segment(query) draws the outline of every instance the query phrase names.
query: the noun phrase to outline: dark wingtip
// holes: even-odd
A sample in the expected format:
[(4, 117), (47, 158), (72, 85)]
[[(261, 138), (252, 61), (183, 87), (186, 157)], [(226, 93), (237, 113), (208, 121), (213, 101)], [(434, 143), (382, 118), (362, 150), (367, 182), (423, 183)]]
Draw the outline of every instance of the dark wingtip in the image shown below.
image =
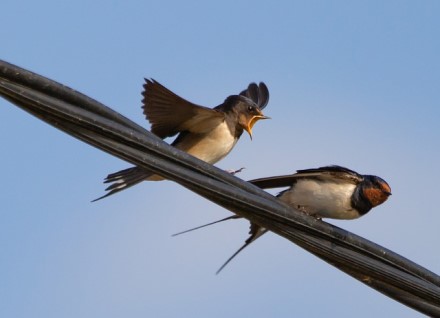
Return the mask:
[(270, 97), (268, 88), (264, 82), (260, 82), (259, 85), (259, 95), (258, 104), (260, 109), (264, 109), (267, 105), (269, 101), (269, 97)]
[(269, 99), (269, 91), (265, 83), (261, 81), (257, 86), (257, 84), (253, 82), (249, 84), (247, 89), (243, 90), (239, 95), (244, 96), (252, 100), (261, 110), (265, 108), (267, 106)]
[(149, 78), (144, 78), (145, 83), (143, 85), (144, 90), (142, 91), (142, 95), (145, 96), (146, 90), (148, 86), (154, 83), (154, 80)]

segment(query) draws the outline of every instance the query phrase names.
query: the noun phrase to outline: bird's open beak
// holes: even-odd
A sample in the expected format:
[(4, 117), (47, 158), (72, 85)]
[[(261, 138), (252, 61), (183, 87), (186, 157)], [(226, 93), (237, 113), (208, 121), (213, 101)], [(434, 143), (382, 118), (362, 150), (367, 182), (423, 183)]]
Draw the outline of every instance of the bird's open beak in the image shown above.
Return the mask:
[(255, 115), (250, 119), (248, 123), (244, 128), (248, 133), (252, 141), (252, 129), (254, 125), (258, 120), (267, 119), (271, 119), (270, 117), (262, 115)]

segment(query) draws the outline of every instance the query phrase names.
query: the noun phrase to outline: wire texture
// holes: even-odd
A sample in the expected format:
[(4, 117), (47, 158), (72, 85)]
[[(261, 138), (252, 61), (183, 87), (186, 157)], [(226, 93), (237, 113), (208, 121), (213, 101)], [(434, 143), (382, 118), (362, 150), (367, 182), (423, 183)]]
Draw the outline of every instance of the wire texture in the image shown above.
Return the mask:
[(440, 277), (417, 264), (385, 248), (347, 231), (304, 214), (286, 205), (273, 196), (255, 186), (170, 146), (152, 133), (104, 105), (68, 87), (34, 73), (0, 60), (0, 95), (11, 103), (68, 134), (110, 154), (172, 180), (219, 205), (287, 239), (370, 287), (418, 311), (431, 316), (440, 317)]

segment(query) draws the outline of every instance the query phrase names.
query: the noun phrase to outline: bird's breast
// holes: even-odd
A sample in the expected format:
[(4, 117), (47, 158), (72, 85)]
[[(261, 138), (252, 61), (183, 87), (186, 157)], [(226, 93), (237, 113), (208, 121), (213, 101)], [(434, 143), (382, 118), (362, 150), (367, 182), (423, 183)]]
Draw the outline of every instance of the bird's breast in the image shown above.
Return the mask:
[(285, 191), (280, 194), (280, 199), (290, 205), (316, 217), (340, 219), (352, 219), (357, 218), (360, 216), (358, 211), (351, 206), (351, 198), (355, 188), (355, 184), (343, 183), (323, 182), (318, 180), (308, 179), (298, 180), (290, 189)]
[(198, 158), (209, 163), (213, 164), (224, 158), (234, 147), (238, 139), (233, 136), (225, 121), (222, 123), (209, 132), (204, 134), (196, 134), (192, 133), (188, 134), (177, 144), (174, 146), (184, 151)]

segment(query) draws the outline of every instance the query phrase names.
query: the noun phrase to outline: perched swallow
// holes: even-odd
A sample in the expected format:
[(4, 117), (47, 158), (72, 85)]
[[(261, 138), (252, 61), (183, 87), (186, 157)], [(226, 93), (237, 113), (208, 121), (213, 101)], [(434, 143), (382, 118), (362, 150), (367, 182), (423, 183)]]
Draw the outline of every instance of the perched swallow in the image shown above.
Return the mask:
[[(249, 182), (263, 189), (285, 187), (290, 187), (276, 195), (280, 200), (301, 211), (317, 218), (347, 219), (346, 220), (359, 218), (367, 213), (373, 208), (385, 202), (391, 194), (391, 189), (387, 182), (379, 177), (371, 175), (362, 175), (349, 169), (339, 166), (327, 166), (314, 169), (298, 170), (296, 174), (263, 178), (251, 180)], [(240, 252), (259, 237), (266, 233), (267, 229), (251, 223), (249, 236), (242, 247), (229, 258), (216, 273), (218, 273)], [(241, 217), (234, 215), (224, 219), (176, 234), (182, 234), (206, 226), (227, 220)]]
[[(171, 145), (211, 164), (215, 163), (227, 156), (233, 148), (244, 131), (246, 131), (252, 140), (252, 128), (258, 120), (270, 118), (261, 113), (269, 102), (269, 92), (266, 85), (262, 81), (259, 85), (252, 83), (238, 95), (231, 95), (220, 105), (212, 109), (194, 104), (180, 97), (152, 79), (145, 79), (143, 95), (143, 113), (151, 124), (151, 132), (162, 138), (170, 137), (179, 134)], [(106, 188), (107, 194), (95, 200), (96, 201), (132, 186), (144, 180), (157, 181), (164, 178), (139, 167), (132, 167), (115, 173), (109, 174), (103, 183), (112, 183)]]
[(334, 165), (313, 169), (299, 170), (293, 175), (280, 176), (256, 179), (249, 182), (263, 189), (283, 187), (289, 186), (289, 189), (281, 192), (276, 196), (282, 201), (301, 211), (318, 218), (346, 219), (346, 220), (358, 218), (366, 214), (373, 208), (385, 202), (391, 194), (391, 190), (387, 182), (379, 177), (371, 175), (362, 175), (352, 170), (339, 166)]

